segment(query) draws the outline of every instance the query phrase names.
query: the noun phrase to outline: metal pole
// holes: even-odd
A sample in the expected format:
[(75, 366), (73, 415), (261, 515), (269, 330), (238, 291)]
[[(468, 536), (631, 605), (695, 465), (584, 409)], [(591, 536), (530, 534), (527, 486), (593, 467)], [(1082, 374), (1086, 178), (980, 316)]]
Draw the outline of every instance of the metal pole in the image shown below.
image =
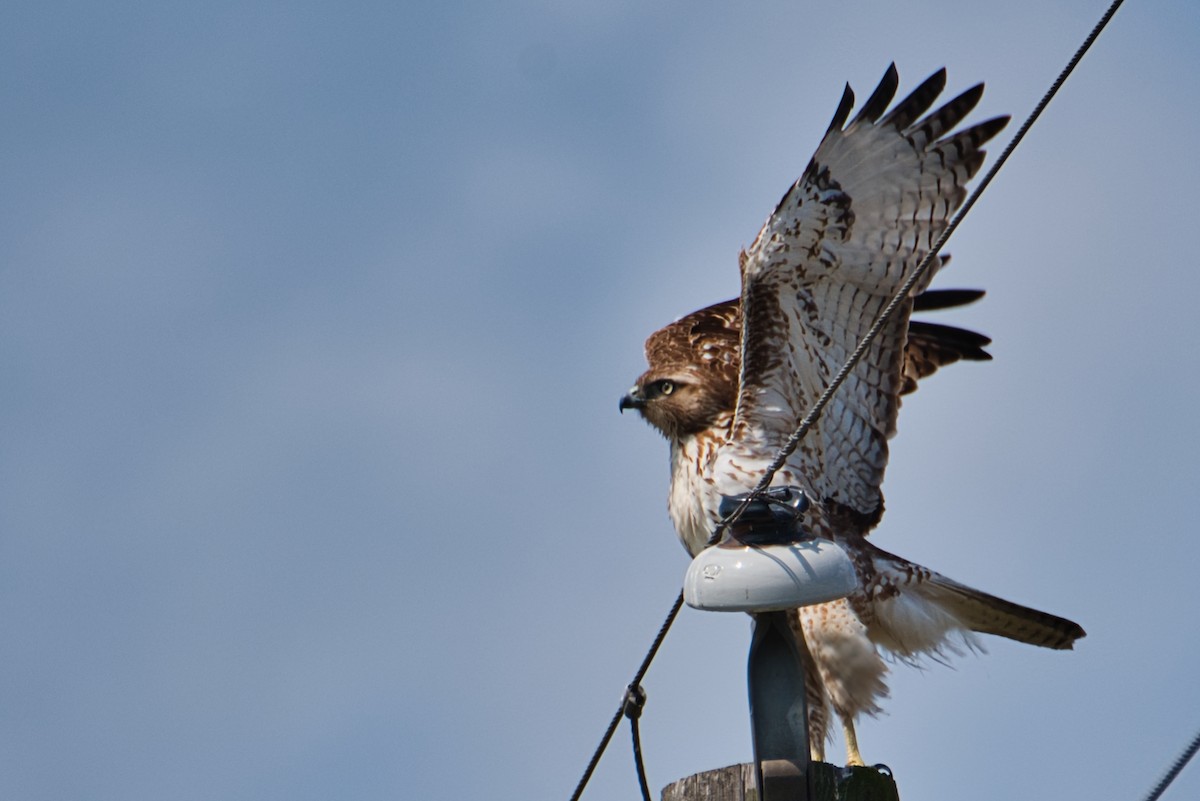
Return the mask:
[(790, 611), (771, 611), (754, 614), (754, 630), (748, 658), (748, 689), (758, 792), (761, 801), (810, 801), (810, 756), (802, 649), (789, 622)]

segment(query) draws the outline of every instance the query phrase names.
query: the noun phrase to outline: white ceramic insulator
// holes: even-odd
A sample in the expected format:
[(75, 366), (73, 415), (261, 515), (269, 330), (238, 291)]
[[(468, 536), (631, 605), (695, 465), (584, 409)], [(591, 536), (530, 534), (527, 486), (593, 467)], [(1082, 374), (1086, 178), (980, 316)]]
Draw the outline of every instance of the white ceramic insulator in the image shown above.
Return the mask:
[(846, 596), (857, 587), (857, 579), (852, 562), (844, 549), (830, 540), (811, 539), (799, 543), (757, 547), (743, 546), (731, 547), (711, 546), (700, 553), (689, 566), (684, 583), (684, 597), (687, 604), (695, 608), (709, 611), (758, 612), (788, 609), (831, 601)]

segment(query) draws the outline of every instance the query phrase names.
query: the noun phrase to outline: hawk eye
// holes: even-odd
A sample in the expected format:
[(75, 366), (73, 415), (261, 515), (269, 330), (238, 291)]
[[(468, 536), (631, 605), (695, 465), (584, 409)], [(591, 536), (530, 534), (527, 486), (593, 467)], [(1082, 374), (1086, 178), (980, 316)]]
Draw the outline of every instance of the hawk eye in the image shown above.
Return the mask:
[(659, 381), (658, 390), (661, 395), (670, 395), (675, 389), (674, 383), (668, 380)]

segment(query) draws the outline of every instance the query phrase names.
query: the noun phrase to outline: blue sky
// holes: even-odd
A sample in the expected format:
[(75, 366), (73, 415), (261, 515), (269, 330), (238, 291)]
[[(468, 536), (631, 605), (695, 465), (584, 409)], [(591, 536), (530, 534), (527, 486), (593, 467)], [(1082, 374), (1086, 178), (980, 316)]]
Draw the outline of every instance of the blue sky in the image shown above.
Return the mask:
[[(567, 798), (678, 587), (687, 563), (665, 516), (666, 445), (615, 404), (642, 366), (642, 339), (674, 317), (737, 293), (736, 257), (812, 153), (848, 80), (864, 98), (892, 60), (906, 89), (946, 65), (950, 92), (988, 82), (977, 117), (1028, 112), (1104, 8), (1098, 2), (927, 3), (690, 3), (9, 3), (0, 33), (0, 636), (0, 796), (17, 799)], [(878, 544), (981, 589), (1078, 620), (1090, 633), (1070, 654), (989, 641), (989, 653), (919, 670), (897, 666), (887, 716), (860, 725), (866, 759), (890, 764), (906, 798), (1139, 798), (1200, 725), (1198, 540), (1195, 536), (1198, 270), (1190, 241), (1200, 207), (1194, 133), (1200, 125), (1200, 7), (1186, 0), (1127, 4), (951, 243), (954, 261), (938, 285), (987, 288), (985, 301), (944, 318), (993, 335), (995, 361), (941, 372), (903, 406)], [(747, 619), (685, 610), (648, 676), (643, 735), (651, 786), (751, 757), (744, 684)], [(584, 798), (629, 799), (637, 792), (623, 729)], [(1192, 767), (1167, 798), (1200, 795), (1200, 770)]]

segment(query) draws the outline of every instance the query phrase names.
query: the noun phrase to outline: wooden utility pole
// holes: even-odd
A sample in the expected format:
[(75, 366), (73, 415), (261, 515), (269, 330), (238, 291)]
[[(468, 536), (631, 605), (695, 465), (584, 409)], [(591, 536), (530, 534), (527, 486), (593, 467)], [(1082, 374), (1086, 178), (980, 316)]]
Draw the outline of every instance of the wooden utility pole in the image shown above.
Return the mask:
[[(890, 773), (873, 767), (842, 768), (825, 762), (811, 762), (809, 767), (812, 784), (811, 801), (898, 801), (897, 787)], [(665, 787), (662, 793), (662, 801), (757, 801), (758, 797), (755, 787), (755, 763), (744, 763), (687, 777)]]

